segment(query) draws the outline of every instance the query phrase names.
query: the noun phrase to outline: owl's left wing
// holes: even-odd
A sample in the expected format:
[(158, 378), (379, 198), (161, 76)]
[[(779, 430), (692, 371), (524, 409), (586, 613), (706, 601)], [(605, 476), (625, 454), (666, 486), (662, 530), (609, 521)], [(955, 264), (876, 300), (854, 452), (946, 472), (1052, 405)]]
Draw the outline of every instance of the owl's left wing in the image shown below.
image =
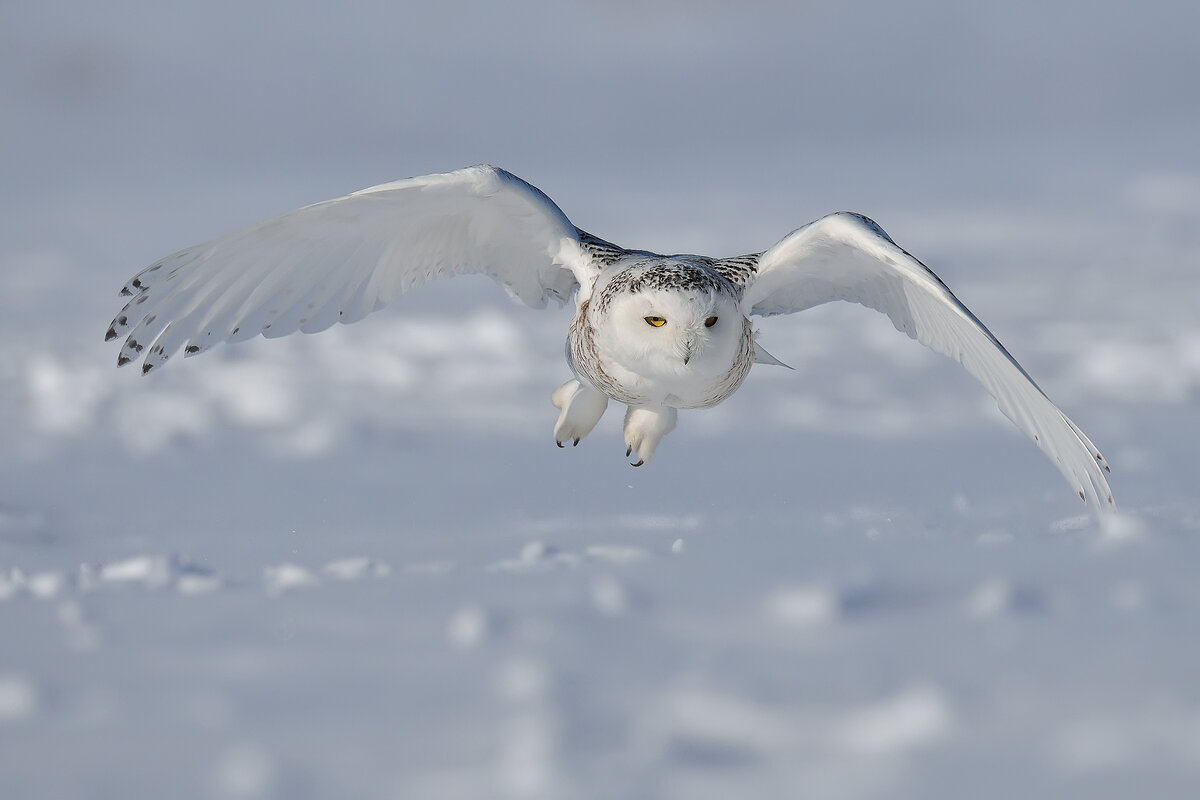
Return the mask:
[(951, 292), (933, 272), (894, 243), (878, 225), (860, 214), (831, 214), (792, 233), (759, 257), (756, 274), (750, 278), (742, 301), (752, 314), (767, 315), (797, 312), (836, 299), (865, 305), (887, 315), (897, 328), (936, 351), (960, 362), (995, 398), (1001, 411), (1034, 441), (1076, 489), (1081, 498), (1100, 509), (1115, 509), (1114, 499), (1104, 474), (1110, 470), (1102, 455), (1078, 427), (1057, 408), (984, 325)]
[(126, 336), (117, 364), (126, 364), (144, 355), (143, 373), (161, 364), (183, 345), (186, 356), (200, 353), (218, 342), (323, 330), (336, 322), (350, 323), (378, 309), (405, 291), (439, 276), (469, 273), (488, 274), (525, 305), (541, 308), (551, 296), (563, 301), (598, 269), (588, 247), (613, 246), (579, 231), (544, 193), (512, 174), (492, 166), (478, 166), (452, 172), (397, 181), (311, 205), (167, 257), (136, 275), (121, 292), (132, 297), (109, 327), (106, 339)]

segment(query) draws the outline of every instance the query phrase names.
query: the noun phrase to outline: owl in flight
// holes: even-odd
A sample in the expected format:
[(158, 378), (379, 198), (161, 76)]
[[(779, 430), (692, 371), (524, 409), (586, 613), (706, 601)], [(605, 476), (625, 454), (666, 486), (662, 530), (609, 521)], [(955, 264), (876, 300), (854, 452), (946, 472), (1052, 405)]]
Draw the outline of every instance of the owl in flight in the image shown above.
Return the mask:
[(995, 397), (1001, 411), (1034, 441), (1084, 499), (1098, 508), (1115, 508), (1105, 475), (1109, 465), (1082, 431), (1055, 406), (997, 340), (932, 271), (895, 244), (874, 221), (855, 213), (835, 213), (799, 228), (762, 253), (723, 258), (685, 254), (668, 256), (622, 248), (577, 228), (543, 192), (508, 172), (491, 166), (396, 181), (309, 206), (169, 256), (138, 273), (121, 291), (131, 298), (112, 321), (106, 340), (124, 336), (118, 366), (142, 359), (143, 374), (157, 368), (182, 346), (185, 356), (200, 354), (218, 342), (322, 331), (334, 323), (356, 321), (414, 287), (436, 277), (468, 273), (488, 274), (524, 305), (540, 308), (551, 298), (575, 301), (576, 312), (567, 333), (566, 358), (574, 377), (552, 393), (560, 413), (554, 430), (555, 442), (577, 444), (594, 428), (612, 399), (625, 405), (625, 451), (638, 467), (650, 459), (663, 437), (675, 427), (678, 409), (713, 407), (738, 389), (754, 363), (780, 364), (756, 342), (750, 316), (794, 313), (835, 299), (858, 303), (886, 314), (900, 331), (962, 364)]

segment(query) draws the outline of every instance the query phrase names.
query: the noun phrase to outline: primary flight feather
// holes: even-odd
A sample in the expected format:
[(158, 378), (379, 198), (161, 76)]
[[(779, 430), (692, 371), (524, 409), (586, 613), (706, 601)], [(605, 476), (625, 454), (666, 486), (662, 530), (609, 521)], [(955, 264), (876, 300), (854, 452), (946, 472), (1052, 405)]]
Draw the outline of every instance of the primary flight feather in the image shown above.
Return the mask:
[(1110, 468), (1094, 445), (1047, 397), (990, 332), (930, 270), (894, 243), (878, 225), (860, 214), (835, 213), (796, 230), (765, 252), (723, 259), (692, 255), (662, 255), (619, 247), (575, 227), (542, 191), (500, 168), (479, 167), (397, 181), (305, 207), (167, 257), (137, 274), (121, 291), (131, 298), (112, 321), (105, 339), (124, 337), (117, 364), (141, 360), (143, 374), (155, 369), (181, 348), (190, 357), (219, 342), (323, 330), (336, 322), (355, 322), (410, 289), (436, 277), (469, 273), (488, 274), (524, 305), (542, 308), (550, 298), (577, 304), (567, 339), (567, 360), (575, 377), (552, 394), (560, 413), (554, 432), (557, 444), (580, 442), (599, 421), (610, 399), (626, 404), (625, 444), (641, 466), (676, 423), (677, 409), (710, 407), (736, 391), (755, 362), (780, 364), (755, 342), (750, 316), (792, 313), (837, 299), (858, 303), (885, 313), (899, 330), (962, 364), (996, 399), (1002, 412), (1035, 442), (1084, 499), (1098, 508), (1116, 508), (1105, 475)]

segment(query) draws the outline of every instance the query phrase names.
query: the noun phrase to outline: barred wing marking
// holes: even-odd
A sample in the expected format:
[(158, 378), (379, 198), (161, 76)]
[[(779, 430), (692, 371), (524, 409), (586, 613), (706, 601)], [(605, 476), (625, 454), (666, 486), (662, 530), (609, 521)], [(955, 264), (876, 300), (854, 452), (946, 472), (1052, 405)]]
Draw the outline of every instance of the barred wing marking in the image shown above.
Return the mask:
[(494, 278), (516, 299), (532, 307), (543, 307), (551, 297), (564, 301), (596, 268), (581, 245), (577, 229), (544, 193), (510, 173), (491, 166), (478, 166), (452, 172), (397, 181), (311, 205), (169, 256), (139, 273), (121, 291), (132, 298), (113, 321), (105, 338), (126, 337), (117, 362), (123, 365), (144, 355), (143, 373), (162, 364), (183, 345), (186, 356), (200, 353), (218, 342), (323, 330), (336, 322), (351, 323), (378, 309), (402, 293), (435, 277), (478, 272)]

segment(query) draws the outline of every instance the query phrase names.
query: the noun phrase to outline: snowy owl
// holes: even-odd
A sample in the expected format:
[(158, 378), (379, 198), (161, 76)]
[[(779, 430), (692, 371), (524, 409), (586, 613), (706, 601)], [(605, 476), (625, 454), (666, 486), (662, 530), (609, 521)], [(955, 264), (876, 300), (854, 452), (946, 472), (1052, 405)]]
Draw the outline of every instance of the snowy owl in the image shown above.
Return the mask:
[(117, 361), (122, 366), (143, 356), (143, 374), (161, 366), (180, 346), (191, 357), (219, 342), (321, 331), (336, 322), (352, 323), (430, 278), (476, 272), (495, 278), (516, 300), (532, 307), (574, 299), (575, 313), (567, 334), (566, 358), (574, 377), (552, 393), (559, 414), (553, 433), (557, 445), (577, 444), (595, 427), (611, 399), (625, 405), (625, 451), (637, 467), (649, 460), (663, 437), (675, 427), (678, 409), (713, 407), (738, 390), (754, 363), (781, 364), (757, 343), (750, 317), (796, 312), (834, 300), (857, 302), (886, 314), (899, 330), (962, 364), (996, 399), (1002, 412), (1037, 444), (1084, 499), (1099, 508), (1114, 508), (1105, 460), (1081, 430), (1055, 406), (997, 340), (935, 274), (901, 248), (873, 221), (856, 213), (835, 213), (799, 228), (762, 253), (723, 258), (624, 249), (577, 228), (542, 191), (506, 171), (486, 165), (388, 183), (306, 207), (171, 255), (138, 273), (121, 291), (131, 298), (112, 322), (105, 339), (126, 336)]

